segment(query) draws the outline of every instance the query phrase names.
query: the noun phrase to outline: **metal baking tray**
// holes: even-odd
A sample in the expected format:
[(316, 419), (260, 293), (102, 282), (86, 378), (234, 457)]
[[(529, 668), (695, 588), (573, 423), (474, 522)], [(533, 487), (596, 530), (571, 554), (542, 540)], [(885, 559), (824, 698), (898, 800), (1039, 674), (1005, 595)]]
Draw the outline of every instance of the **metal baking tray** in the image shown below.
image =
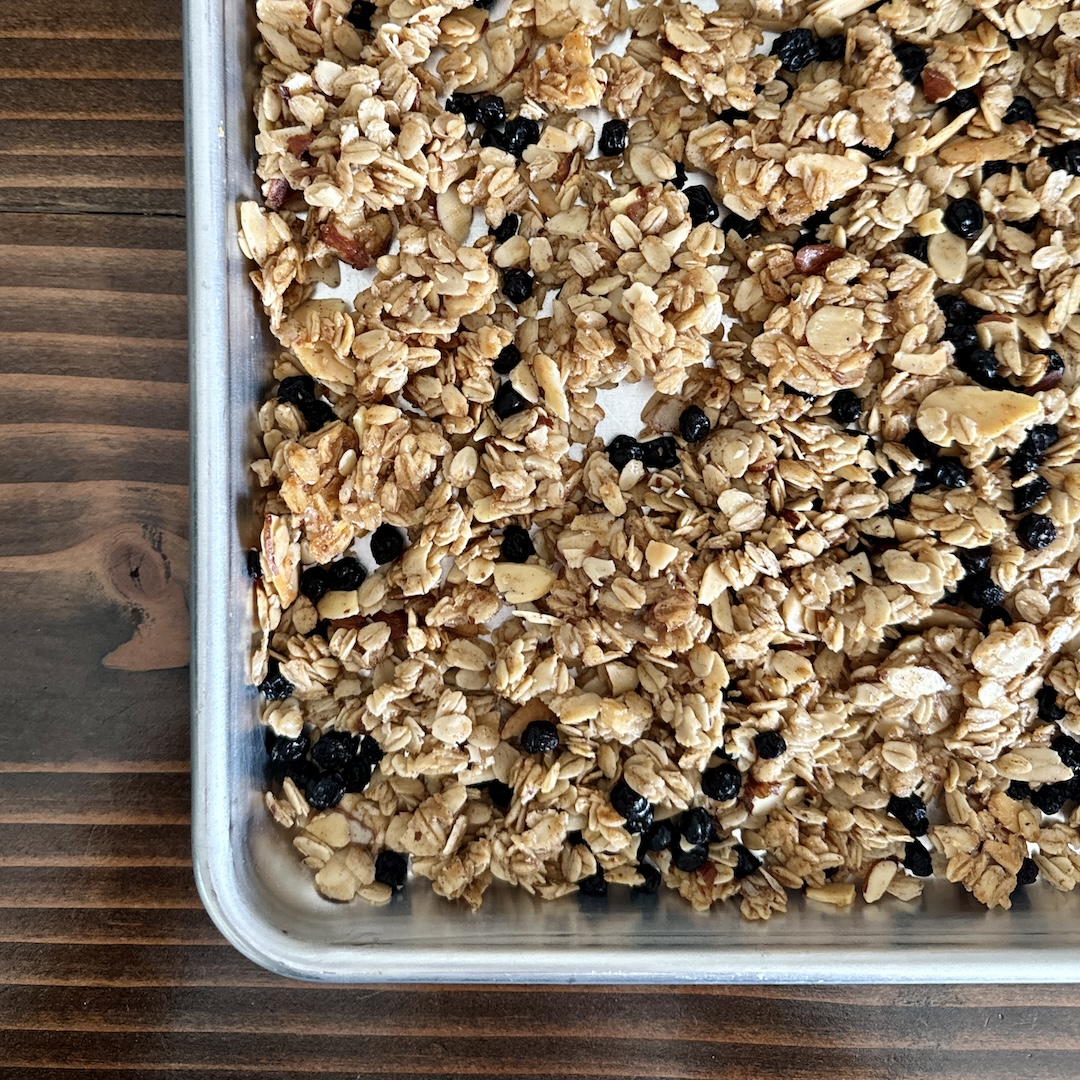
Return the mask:
[(420, 881), (382, 908), (333, 904), (319, 898), (295, 851), (261, 805), (263, 741), (255, 692), (243, 678), (252, 641), (252, 598), (242, 556), (257, 536), (247, 472), (254, 450), (254, 409), (267, 379), (271, 345), (235, 232), (238, 201), (256, 196), (252, 109), (253, 3), (240, 0), (185, 0), (185, 31), (191, 387), (193, 591), (192, 732), (194, 869), (203, 903), (219, 929), (241, 952), (273, 972), (308, 979), (336, 981), (559, 982), (867, 982), (1072, 981), (1080, 971), (1080, 926), (1076, 899), (1045, 886), (1029, 889), (1010, 911), (987, 912), (954, 885), (932, 885), (917, 905), (890, 900), (840, 911), (793, 898), (789, 912), (764, 924), (744, 923), (733, 904), (699, 915), (673, 893), (648, 900), (617, 889), (606, 899), (573, 896), (543, 903), (520, 891), (491, 889), (479, 914), (439, 899)]

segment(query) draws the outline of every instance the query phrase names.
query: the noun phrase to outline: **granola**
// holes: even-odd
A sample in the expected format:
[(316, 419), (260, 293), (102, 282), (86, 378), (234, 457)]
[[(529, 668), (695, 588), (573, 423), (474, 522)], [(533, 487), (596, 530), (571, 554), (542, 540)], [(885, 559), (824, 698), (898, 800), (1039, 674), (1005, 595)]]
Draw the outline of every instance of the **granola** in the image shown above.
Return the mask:
[[(749, 920), (785, 911), (790, 891), (827, 905), (917, 899), (930, 876), (958, 883), (984, 905), (1004, 907), (1037, 876), (1067, 892), (1080, 880), (1080, 572), (1080, 375), (1080, 8), (1027, 1), (910, 3), (637, 4), (622, 0), (259, 1), (258, 156), (263, 199), (240, 207), (240, 240), (276, 340), (275, 389), (259, 410), (261, 516), (255, 589), (260, 630), (250, 678), (263, 691), (272, 782), (264, 800), (329, 900), (387, 903), (410, 871), (475, 909), (494, 880), (548, 899), (616, 887), (676, 890), (698, 910), (731, 899)], [(641, 390), (640, 417), (626, 420), (615, 391)]]

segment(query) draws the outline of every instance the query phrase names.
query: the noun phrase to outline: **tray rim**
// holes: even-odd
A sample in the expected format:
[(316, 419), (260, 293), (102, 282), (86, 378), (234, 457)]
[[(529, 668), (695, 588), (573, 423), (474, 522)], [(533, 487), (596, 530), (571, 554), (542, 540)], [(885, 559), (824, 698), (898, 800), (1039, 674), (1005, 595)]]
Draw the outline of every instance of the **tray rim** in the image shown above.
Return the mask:
[(232, 715), (228, 675), (229, 578), (231, 548), (227, 442), (221, 438), (228, 384), (228, 365), (221, 363), (222, 347), (230, 340), (227, 295), (229, 244), (235, 244), (235, 224), (228, 201), (227, 145), (226, 7), (237, 0), (184, 0), (184, 74), (187, 210), (190, 385), (191, 547), (192, 855), (199, 895), (213, 923), (238, 951), (273, 974), (323, 982), (524, 983), (881, 983), (1080, 982), (1080, 945), (1060, 945), (1047, 933), (1035, 948), (995, 945), (989, 928), (985, 947), (930, 945), (914, 939), (889, 949), (832, 944), (780, 950), (739, 944), (709, 951), (682, 946), (660, 946), (634, 950), (607, 946), (584, 947), (411, 947), (407, 945), (323, 945), (281, 933), (245, 893), (232, 842), (231, 819), (219, 812), (229, 798), (225, 727), (212, 718)]

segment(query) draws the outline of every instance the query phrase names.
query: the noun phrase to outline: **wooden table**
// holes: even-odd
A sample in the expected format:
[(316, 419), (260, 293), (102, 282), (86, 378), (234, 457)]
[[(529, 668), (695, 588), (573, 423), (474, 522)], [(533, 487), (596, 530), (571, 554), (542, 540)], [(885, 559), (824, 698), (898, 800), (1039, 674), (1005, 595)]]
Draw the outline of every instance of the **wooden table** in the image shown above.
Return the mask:
[(200, 907), (190, 871), (188, 753), (185, 265), (179, 0), (6, 0), (0, 7), (0, 614), (5, 648), (0, 758), (0, 1077), (131, 1072), (150, 1079), (252, 1075), (720, 1077), (1074, 1077), (1080, 1074), (1080, 989), (1070, 987), (621, 989), (320, 988), (274, 979), (225, 945)]

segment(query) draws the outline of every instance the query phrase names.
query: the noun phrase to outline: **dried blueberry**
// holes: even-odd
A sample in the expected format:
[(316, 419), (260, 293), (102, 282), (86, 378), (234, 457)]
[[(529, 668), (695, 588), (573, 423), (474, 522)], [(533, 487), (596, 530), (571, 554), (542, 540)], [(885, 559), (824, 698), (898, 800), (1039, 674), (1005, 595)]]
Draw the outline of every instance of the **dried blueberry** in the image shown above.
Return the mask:
[(930, 466), (930, 478), (933, 485), (956, 489), (968, 486), (969, 478), (967, 471), (957, 457), (939, 457), (932, 460)]
[(371, 764), (358, 760), (354, 760), (343, 769), (341, 775), (347, 793), (360, 793), (364, 791), (370, 782), (373, 770)]
[(653, 807), (649, 805), (645, 813), (636, 817), (626, 818), (623, 828), (630, 834), (643, 834), (653, 825), (654, 811)]
[(520, 217), (516, 214), (508, 213), (504, 217), (500, 224), (490, 230), (497, 243), (501, 244), (505, 243), (515, 235), (520, 225)]
[(446, 111), (461, 115), (465, 121), (471, 123), (477, 120), (476, 99), (470, 94), (457, 92), (450, 95), (445, 104)]
[(919, 429), (914, 427), (903, 437), (902, 442), (918, 459), (932, 459), (937, 451), (937, 447), (926, 438)]
[(1011, 455), (1008, 462), (1009, 471), (1014, 483), (1037, 471), (1041, 456), (1029, 449), (1020, 448)]
[(681, 190), (687, 182), (687, 175), (685, 167), (682, 162), (675, 162), (675, 174), (674, 178), (666, 182), (672, 184), (676, 189)]
[(355, 0), (346, 16), (347, 20), (355, 29), (366, 32), (370, 32), (372, 28), (372, 17), (376, 10), (376, 5), (366, 0)]
[(579, 880), (578, 884), (580, 893), (587, 896), (600, 897), (606, 896), (608, 890), (608, 886), (602, 870), (598, 869), (595, 873)]
[(717, 120), (731, 125), (738, 120), (744, 120), (749, 118), (749, 112), (730, 107), (720, 111), (717, 115)]
[(535, 554), (535, 547), (527, 530), (521, 526), (509, 525), (504, 530), (500, 553), (504, 561), (515, 563), (524, 563), (530, 557)]
[(714, 836), (715, 831), (713, 821), (707, 810), (701, 806), (684, 811), (679, 820), (679, 830), (682, 837), (689, 844), (695, 845), (707, 844)]
[(883, 148), (874, 146), (864, 143), (858, 144), (855, 148), (866, 155), (873, 161), (882, 161), (891, 153), (897, 140), (895, 134), (889, 145)]
[(983, 609), (980, 616), (983, 623), (988, 627), (993, 623), (1000, 620), (1006, 626), (1012, 625), (1013, 619), (1011, 615), (1003, 606), (998, 605)]
[(328, 771), (337, 771), (354, 759), (358, 748), (358, 738), (350, 732), (335, 730), (323, 733), (311, 750), (311, 760), (321, 769)]
[(384, 565), (394, 561), (402, 554), (405, 544), (402, 532), (390, 524), (384, 523), (377, 528), (371, 537), (370, 547), (372, 558), (380, 565)]
[(1040, 550), (1047, 547), (1055, 541), (1057, 537), (1056, 527), (1049, 517), (1039, 514), (1029, 514), (1018, 522), (1016, 526), (1016, 534), (1022, 545), (1029, 550)]
[(643, 882), (632, 887), (632, 894), (639, 895), (652, 895), (657, 893), (662, 882), (662, 878), (658, 869), (651, 863), (647, 861), (641, 861), (638, 865), (638, 872), (643, 878)]
[(1018, 229), (1030, 235), (1034, 233), (1038, 227), (1041, 221), (1041, 214), (1036, 214), (1025, 220), (1016, 220), (1005, 222), (1009, 227)]
[(365, 580), (367, 575), (366, 571), (358, 559), (352, 556), (346, 556), (338, 560), (330, 563), (325, 566), (329, 591), (350, 591), (359, 588)]
[(1016, 876), (1017, 886), (1024, 886), (1032, 884), (1037, 880), (1039, 872), (1038, 867), (1034, 860), (1025, 856)]
[(929, 471), (922, 471), (915, 474), (913, 484), (911, 490), (912, 494), (921, 494), (930, 490), (934, 486)]
[(1051, 747), (1058, 755), (1064, 765), (1076, 772), (1080, 771), (1080, 742), (1064, 733), (1052, 739)]
[(531, 297), (533, 289), (533, 277), (526, 271), (519, 268), (511, 268), (503, 271), (502, 282), (502, 291), (507, 300), (515, 305), (522, 304)]
[(628, 145), (628, 126), (625, 121), (617, 119), (607, 121), (603, 124), (598, 142), (598, 148), (601, 155), (606, 156), (612, 156), (622, 154)]
[(287, 377), (280, 382), (277, 395), (279, 400), (287, 402), (300, 407), (307, 403), (315, 400), (315, 386), (314, 379), (307, 375)]
[(711, 425), (707, 415), (701, 408), (695, 405), (690, 405), (681, 412), (679, 420), (680, 433), (685, 441), (695, 443), (705, 438), (711, 430)]
[(512, 800), (514, 792), (512, 787), (498, 780), (493, 780), (486, 787), (488, 795), (493, 805), (504, 812), (508, 809)]
[(971, 89), (959, 90), (951, 97), (942, 103), (951, 117), (955, 118), (966, 111), (979, 108), (979, 99)]
[(377, 855), (375, 862), (374, 877), (376, 881), (386, 885), (396, 892), (403, 887), (407, 879), (408, 861), (406, 856), (392, 850), (384, 850)]
[(1059, 427), (1055, 424), (1043, 424), (1034, 426), (1028, 433), (1018, 449), (1022, 451), (1029, 451), (1040, 456), (1046, 453), (1060, 438)]
[(505, 137), (503, 131), (497, 128), (486, 128), (480, 138), (480, 147), (493, 147), (505, 152), (509, 152), (509, 148)]
[(662, 436), (642, 443), (643, 461), (646, 467), (654, 469), (670, 469), (679, 466), (677, 447), (674, 437), (669, 436)]
[(300, 407), (309, 431), (318, 431), (327, 424), (337, 419), (332, 407), (328, 402), (317, 399)]
[(1025, 122), (1033, 125), (1037, 125), (1037, 116), (1032, 102), (1027, 97), (1016, 95), (1003, 116), (1003, 122), (1008, 125), (1020, 122)]
[(926, 50), (912, 43), (902, 42), (893, 47), (893, 53), (900, 65), (903, 78), (913, 84), (918, 81), (927, 62)]
[(687, 850), (676, 842), (672, 850), (672, 863), (678, 869), (687, 873), (691, 873), (701, 868), (708, 860), (708, 849), (706, 845), (702, 844), (694, 846)]
[(936, 302), (944, 317), (947, 324), (972, 326), (980, 320), (987, 313), (956, 294), (943, 294), (936, 297)]
[(1042, 152), (1052, 169), (1068, 171), (1074, 175), (1080, 175), (1080, 140), (1060, 144), (1051, 148), (1045, 148)]
[(504, 123), (506, 119), (505, 103), (501, 97), (489, 94), (475, 99), (475, 118), (478, 123), (489, 129), (498, 127)]
[(504, 128), (504, 143), (506, 151), (519, 159), (528, 146), (535, 144), (540, 140), (540, 124), (535, 120), (519, 116), (507, 122)]
[(472, 0), (472, 6), (482, 10), (489, 10), (494, 7), (496, 0)]
[(759, 757), (766, 760), (775, 758), (786, 752), (787, 744), (783, 736), (777, 731), (764, 731), (754, 737), (755, 748)]
[(642, 818), (652, 809), (646, 798), (638, 793), (624, 780), (620, 779), (612, 788), (610, 794), (610, 801), (613, 808), (625, 819)]
[(959, 595), (964, 601), (974, 607), (980, 608), (993, 607), (1001, 604), (1005, 597), (1004, 590), (987, 575), (979, 574), (970, 574), (959, 582)]
[(266, 677), (259, 684), (258, 689), (267, 700), (284, 700), (292, 694), (294, 688), (292, 683), (281, 673), (279, 662), (273, 658), (268, 661)]
[(510, 382), (506, 381), (501, 384), (495, 395), (492, 407), (499, 418), (505, 420), (529, 407), (529, 403), (513, 386)]
[(701, 785), (703, 793), (710, 798), (720, 801), (728, 801), (737, 797), (740, 791), (742, 783), (742, 776), (737, 767), (731, 762), (723, 762), (718, 765), (704, 770), (702, 774)]
[(977, 333), (973, 326), (947, 325), (942, 335), (942, 340), (952, 345), (955, 353), (959, 355), (980, 347)]
[(818, 58), (822, 61), (830, 61), (843, 59), (846, 49), (846, 34), (841, 33), (818, 40)]
[(997, 359), (993, 352), (976, 347), (965, 351), (955, 351), (954, 362), (958, 369), (978, 384), (991, 389), (1006, 389), (1009, 383), (999, 374)]
[(365, 734), (361, 739), (359, 750), (357, 755), (358, 759), (373, 766), (377, 766), (382, 760), (385, 755), (378, 743), (372, 736)]
[(1036, 694), (1038, 720), (1048, 723), (1059, 723), (1067, 714), (1065, 709), (1058, 704), (1056, 689), (1050, 684), (1045, 684)]
[(1030, 786), (1027, 782), (1019, 780), (1011, 780), (1006, 790), (1005, 794), (1011, 799), (1018, 801), (1025, 801), (1030, 799), (1031, 794), (1031, 790)]
[(323, 776), (309, 780), (305, 790), (306, 800), (314, 810), (326, 810), (335, 806), (340, 802), (346, 791), (345, 783), (342, 777), (336, 773), (330, 773)]
[(979, 234), (983, 227), (984, 221), (983, 211), (977, 202), (969, 198), (964, 198), (953, 201), (947, 208), (943, 216), (943, 221), (947, 228), (957, 236), (966, 239), (973, 239)]
[(1045, 814), (1052, 815), (1060, 812), (1068, 796), (1068, 785), (1066, 781), (1059, 783), (1045, 783), (1038, 788), (1031, 791), (1030, 802)]
[(921, 844), (914, 840), (906, 843), (903, 861), (903, 865), (917, 877), (928, 877), (932, 875), (933, 871), (931, 856), (930, 852)]
[(797, 73), (818, 59), (818, 47), (815, 35), (809, 30), (802, 27), (782, 32), (773, 43), (772, 54), (780, 59), (782, 67), (789, 72)]
[(521, 353), (517, 346), (512, 343), (502, 349), (493, 364), (493, 371), (500, 375), (507, 375), (521, 362)]
[(534, 720), (527, 725), (520, 737), (520, 744), (525, 753), (536, 754), (554, 750), (559, 746), (559, 733), (554, 723), (544, 720)]
[(989, 570), (992, 554), (992, 549), (988, 547), (978, 547), (969, 549), (957, 549), (956, 554), (964, 568), (966, 574), (974, 574), (985, 573)]
[(929, 828), (929, 824), (925, 804), (919, 796), (912, 794), (904, 797), (894, 795), (890, 796), (887, 807), (887, 812), (899, 820), (913, 837), (921, 836), (926, 834)]
[(656, 852), (668, 849), (675, 842), (676, 834), (673, 826), (670, 820), (656, 822), (645, 832), (643, 840), (646, 850)]
[(834, 394), (830, 403), (830, 414), (834, 420), (844, 426), (854, 424), (860, 419), (862, 411), (861, 401), (853, 391), (848, 389), (838, 391)]
[(695, 226), (714, 221), (719, 217), (719, 209), (706, 187), (702, 185), (693, 185), (686, 188), (683, 192), (688, 201), (688, 211), (693, 225)]
[(260, 553), (259, 549), (249, 549), (245, 555), (245, 568), (248, 576), (254, 580), (260, 580), (262, 577), (262, 573)]
[(630, 460), (644, 460), (644, 451), (641, 445), (633, 438), (624, 434), (615, 437), (608, 446), (606, 450), (610, 462), (620, 472)]
[(746, 219), (735, 213), (729, 213), (722, 222), (722, 226), (725, 231), (731, 231), (743, 239), (748, 239), (760, 235), (762, 228), (759, 219)]
[(293, 739), (283, 735), (275, 735), (268, 745), (268, 756), (270, 765), (276, 767), (283, 768), (304, 759), (310, 747), (310, 739), (306, 733), (302, 732)]
[(1013, 512), (1019, 514), (1026, 513), (1034, 508), (1050, 492), (1050, 484), (1046, 479), (1040, 476), (1035, 476), (1032, 480), (1013, 489)]
[(905, 239), (903, 246), (904, 253), (926, 264), (928, 260), (928, 238), (921, 236), (912, 236)]
[(755, 872), (762, 865), (761, 860), (742, 844), (735, 844), (733, 850), (736, 855), (737, 862), (734, 871), (734, 876), (736, 880), (744, 879)]
[(1013, 167), (1012, 163), (1002, 160), (983, 161), (982, 170), (982, 178), (984, 181), (995, 175), (1010, 173)]

